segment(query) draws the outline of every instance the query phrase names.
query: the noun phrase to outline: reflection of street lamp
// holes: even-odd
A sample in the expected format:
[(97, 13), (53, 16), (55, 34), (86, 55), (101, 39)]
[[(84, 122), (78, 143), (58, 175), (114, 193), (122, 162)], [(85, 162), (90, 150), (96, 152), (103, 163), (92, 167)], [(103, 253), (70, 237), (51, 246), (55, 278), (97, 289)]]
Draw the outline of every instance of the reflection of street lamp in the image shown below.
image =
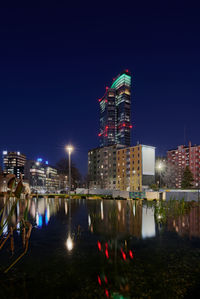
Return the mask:
[(71, 188), (71, 154), (73, 150), (73, 147), (71, 145), (67, 145), (69, 146), (66, 146), (66, 150), (68, 153), (68, 155), (69, 159), (68, 157), (69, 161), (69, 196), (70, 198)]
[(69, 234), (66, 242), (66, 246), (68, 251), (71, 251), (73, 248), (73, 241), (70, 234)]

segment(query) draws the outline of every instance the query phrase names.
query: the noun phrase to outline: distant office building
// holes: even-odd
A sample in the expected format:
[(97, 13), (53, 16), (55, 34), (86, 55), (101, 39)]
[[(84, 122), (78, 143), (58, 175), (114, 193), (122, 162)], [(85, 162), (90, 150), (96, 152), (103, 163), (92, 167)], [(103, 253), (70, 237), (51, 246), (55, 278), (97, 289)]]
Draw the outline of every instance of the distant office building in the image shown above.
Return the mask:
[(155, 147), (143, 145), (138, 145), (126, 148), (117, 150), (117, 183), (116, 188), (120, 190), (127, 191), (142, 191), (146, 186), (146, 188), (150, 185), (155, 182)]
[(189, 167), (193, 175), (194, 180), (193, 184), (195, 188), (200, 186), (200, 145), (196, 145), (192, 146), (190, 141), (189, 146), (180, 145), (177, 149), (168, 150), (167, 155), (167, 164), (170, 169), (171, 167), (171, 175), (173, 178), (174, 185), (173, 187), (177, 188), (181, 188), (182, 176), (186, 166), (190, 166)]
[(116, 166), (117, 149), (124, 146), (117, 145), (113, 145), (111, 146), (100, 148), (102, 147), (93, 149), (88, 152), (88, 170), (90, 185), (89, 183), (90, 188), (105, 189), (116, 189), (116, 170), (117, 164)]
[(15, 174), (16, 178), (20, 178), (20, 176), (21, 174), (23, 178), (24, 176), (24, 168), (26, 161), (26, 156), (23, 154), (22, 154), (19, 152), (3, 151), (3, 171), (6, 175), (7, 173), (14, 174)]
[(116, 144), (120, 144), (126, 146), (130, 146), (131, 140), (131, 127), (132, 129), (131, 120), (131, 75), (129, 71), (125, 70), (114, 79), (112, 84), (110, 88), (107, 87), (104, 96), (99, 100), (100, 106), (100, 130), (99, 134), (100, 142), (100, 147), (108, 146)]
[(63, 185), (63, 178), (61, 181), (56, 168), (49, 165), (48, 161), (43, 161), (43, 159), (39, 158), (38, 157), (37, 161), (33, 161), (29, 160), (26, 162), (25, 169), (25, 179), (29, 182), (32, 189), (34, 190), (46, 192), (55, 192), (61, 189)]
[(33, 189), (38, 190), (45, 190), (46, 188), (46, 179), (45, 166), (39, 162), (37, 161), (38, 162), (34, 162), (30, 169), (30, 185)]
[(124, 148), (123, 145), (114, 145), (109, 147), (97, 148), (92, 150), (88, 152), (88, 169), (90, 184), (90, 188), (105, 189), (115, 189), (125, 191), (140, 191), (144, 188), (155, 182), (155, 148), (150, 146), (140, 145), (135, 146), (127, 148)]
[(60, 184), (61, 186), (58, 173), (57, 169), (55, 169), (55, 168), (51, 166), (47, 166), (45, 169), (46, 177), (46, 189), (49, 191), (55, 191), (60, 189)]

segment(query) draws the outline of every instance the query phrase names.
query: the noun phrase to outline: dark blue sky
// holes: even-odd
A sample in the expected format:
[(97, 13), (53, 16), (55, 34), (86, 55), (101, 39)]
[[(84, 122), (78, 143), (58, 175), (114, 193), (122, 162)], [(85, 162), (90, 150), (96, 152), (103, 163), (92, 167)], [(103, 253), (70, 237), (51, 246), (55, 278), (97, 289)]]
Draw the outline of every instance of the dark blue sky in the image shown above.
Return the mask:
[(85, 2), (83, 6), (77, 3), (55, 6), (48, 3), (43, 7), (0, 7), (0, 80), (1, 120), (0, 149), (19, 150), (31, 158), (43, 157), (53, 164), (65, 154), (64, 145), (71, 142), (76, 149), (72, 157), (83, 174), (87, 172), (87, 150), (98, 146), (99, 119), (98, 100), (104, 93), (105, 87), (110, 85), (113, 77), (127, 67), (132, 73), (132, 112), (133, 132), (132, 144), (139, 143), (157, 146), (157, 154), (165, 154), (166, 150), (184, 143), (184, 126), (186, 130), (186, 141), (190, 140), (196, 144), (200, 143), (199, 125), (200, 95), (200, 14), (199, 7), (187, 1), (171, 1), (138, 1), (140, 5), (125, 1), (93, 2), (93, 7)]

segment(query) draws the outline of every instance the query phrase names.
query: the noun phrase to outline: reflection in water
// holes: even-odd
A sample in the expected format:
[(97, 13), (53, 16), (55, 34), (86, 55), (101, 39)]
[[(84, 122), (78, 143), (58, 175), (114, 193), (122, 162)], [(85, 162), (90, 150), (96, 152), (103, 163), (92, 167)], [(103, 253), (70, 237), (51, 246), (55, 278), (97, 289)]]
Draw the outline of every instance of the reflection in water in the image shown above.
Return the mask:
[(142, 209), (142, 238), (154, 237), (156, 233), (155, 226), (154, 208), (155, 207), (149, 208), (146, 207), (148, 206), (143, 206)]
[(70, 251), (73, 249), (73, 241), (70, 234), (69, 236), (68, 234), (68, 237), (66, 243), (67, 250)]
[(43, 222), (42, 215), (37, 212), (36, 213), (36, 223), (39, 228), (41, 228), (43, 224)]
[[(38, 199), (34, 198), (30, 202), (27, 208), (27, 201), (22, 200), (17, 203), (16, 208), (12, 216), (9, 220), (8, 225), (4, 227), (4, 233), (6, 233), (10, 224), (15, 225), (23, 215), (26, 209), (28, 208), (29, 216), (39, 229), (48, 225), (52, 216), (62, 211), (69, 218), (73, 217), (73, 213), (83, 205), (83, 206), (87, 207), (87, 217), (88, 229), (93, 232), (105, 235), (118, 235), (118, 237), (129, 235), (139, 238), (148, 238), (155, 237), (160, 222), (164, 217), (166, 220), (166, 228), (170, 231), (176, 231), (180, 236), (185, 235), (197, 237), (200, 237), (200, 206), (197, 204), (192, 204), (186, 212), (179, 215), (174, 210), (174, 217), (173, 214), (173, 210), (167, 215), (165, 210), (164, 216), (159, 210), (159, 214), (155, 215), (156, 211), (155, 210), (156, 204), (137, 201), (113, 201), (109, 200), (93, 201), (76, 200), (72, 201), (72, 211), (69, 212), (70, 207), (69, 202), (64, 199), (46, 199), (42, 198)], [(7, 216), (11, 209), (14, 200), (11, 200), (5, 212)], [(0, 208), (3, 207), (4, 201), (3, 198), (0, 202)]]
[(200, 206), (199, 206), (195, 204), (185, 215), (181, 215), (174, 218), (175, 217), (169, 217), (168, 221), (167, 222), (168, 230), (175, 231), (181, 236), (197, 237), (200, 237)]
[[(29, 217), (30, 220), (35, 223), (38, 228), (42, 228), (44, 224), (45, 225), (47, 226), (50, 220), (51, 216), (56, 214), (59, 210), (60, 208), (59, 204), (61, 204), (61, 200), (49, 199), (43, 199), (45, 198), (37, 199), (36, 198), (31, 200), (28, 205), (28, 201), (24, 200), (21, 200), (17, 203), (16, 208), (13, 213), (9, 219), (8, 223), (9, 224), (4, 227), (4, 234), (8, 232), (8, 228), (12, 225), (17, 225), (18, 230), (19, 228), (19, 221), (24, 215), (26, 209), (28, 209)], [(4, 212), (5, 214), (3, 215), (6, 219), (9, 214), (14, 201), (11, 199), (6, 208)], [(0, 209), (2, 208), (5, 203), (4, 201), (0, 199)], [(65, 209), (67, 215), (67, 203), (65, 203)]]
[(65, 213), (67, 216), (68, 211), (68, 207), (67, 202), (66, 200), (64, 204), (65, 209)]
[(104, 218), (103, 205), (103, 199), (101, 202), (101, 220), (105, 219)]
[[(36, 255), (35, 260), (39, 259), (41, 262), (40, 253), (42, 249), (44, 254), (42, 256), (45, 266), (53, 258), (52, 269), (48, 278), (54, 273), (54, 267), (63, 269), (57, 272), (62, 274), (64, 270), (69, 268), (69, 282), (73, 274), (75, 277), (80, 275), (81, 269), (77, 272), (79, 268), (79, 264), (83, 265), (83, 278), (84, 282), (91, 277), (95, 280), (94, 291), (98, 285), (98, 294), (92, 298), (120, 298), (120, 296), (125, 296), (122, 298), (134, 298), (134, 291), (141, 287), (143, 293), (143, 285), (146, 284), (145, 289), (150, 289), (153, 278), (147, 285), (148, 277), (144, 277), (146, 273), (151, 273), (150, 268), (145, 272), (144, 267), (156, 263), (155, 252), (155, 248), (162, 253), (163, 249), (163, 243), (156, 247), (157, 242), (162, 234), (168, 231), (167, 238), (173, 231), (173, 235), (178, 236), (200, 237), (200, 208), (198, 204), (191, 204), (187, 210), (179, 209), (175, 210), (167, 205), (160, 207), (158, 203), (137, 201), (99, 200), (76, 200), (35, 198), (29, 202), (27, 207), (27, 201), (21, 200), (16, 207), (15, 211), (4, 229), (4, 233), (6, 234), (10, 226), (16, 224), (27, 208), (28, 210), (28, 218), (33, 224), (35, 228), (31, 236), (30, 245), (36, 241), (36, 245), (32, 247), (31, 256), (36, 249)], [(11, 208), (11, 204), (9, 204), (6, 213), (8, 214)], [(157, 275), (158, 268), (151, 270)], [(135, 290), (133, 290), (134, 281), (139, 282), (138, 284), (134, 285)], [(4, 202), (0, 200), (0, 209)], [(166, 273), (168, 273), (168, 264), (166, 267)], [(76, 269), (74, 273), (71, 265)], [(164, 255), (168, 254), (168, 250), (166, 250)], [(142, 280), (141, 286), (139, 286), (140, 280)], [(154, 298), (150, 294), (148, 298)], [(18, 272), (21, 269), (19, 264)], [(52, 253), (48, 257), (48, 252)], [(147, 244), (153, 244), (151, 247)], [(25, 261), (28, 262), (28, 256)], [(163, 268), (159, 266), (159, 270)], [(137, 294), (137, 298), (141, 297)]]

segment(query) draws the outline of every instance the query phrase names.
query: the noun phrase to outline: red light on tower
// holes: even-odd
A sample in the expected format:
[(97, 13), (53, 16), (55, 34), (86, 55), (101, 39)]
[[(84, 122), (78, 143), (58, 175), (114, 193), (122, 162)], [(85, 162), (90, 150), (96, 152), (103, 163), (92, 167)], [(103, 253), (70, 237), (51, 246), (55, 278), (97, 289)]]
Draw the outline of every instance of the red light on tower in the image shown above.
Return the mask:
[(106, 85), (106, 90), (108, 90), (108, 87)]
[(127, 125), (124, 123), (123, 126), (124, 127)]
[(128, 126), (131, 128), (132, 128), (132, 125)]

